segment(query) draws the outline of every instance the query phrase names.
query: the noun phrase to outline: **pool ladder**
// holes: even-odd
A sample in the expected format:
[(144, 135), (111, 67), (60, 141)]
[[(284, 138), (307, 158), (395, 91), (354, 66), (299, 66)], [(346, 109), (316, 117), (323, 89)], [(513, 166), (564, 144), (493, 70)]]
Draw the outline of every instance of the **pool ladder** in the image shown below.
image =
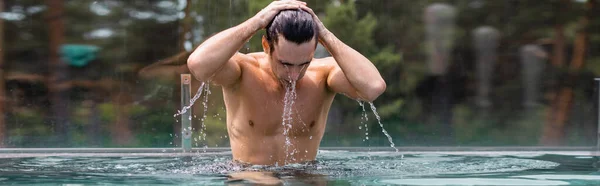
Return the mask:
[(596, 116), (597, 126), (597, 133), (596, 150), (595, 155), (600, 155), (600, 78), (595, 78), (595, 94), (596, 92), (595, 101)]
[[(181, 145), (183, 152), (191, 152), (192, 148), (192, 140), (191, 142), (192, 136), (192, 127), (191, 118), (192, 108), (190, 107), (185, 113), (181, 114)], [(181, 74), (181, 108), (183, 108), (190, 105), (191, 93), (191, 74)]]

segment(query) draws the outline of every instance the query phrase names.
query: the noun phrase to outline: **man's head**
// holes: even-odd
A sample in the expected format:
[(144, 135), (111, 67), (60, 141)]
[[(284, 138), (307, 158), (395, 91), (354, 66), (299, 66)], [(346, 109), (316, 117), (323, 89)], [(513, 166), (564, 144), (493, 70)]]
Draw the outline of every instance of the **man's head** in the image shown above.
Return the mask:
[(280, 79), (287, 81), (300, 79), (304, 74), (309, 64), (313, 57), (317, 42), (318, 27), (314, 21), (311, 14), (303, 10), (285, 10), (276, 15), (266, 28), (266, 34), (263, 38), (263, 49), (269, 54), (273, 73)]

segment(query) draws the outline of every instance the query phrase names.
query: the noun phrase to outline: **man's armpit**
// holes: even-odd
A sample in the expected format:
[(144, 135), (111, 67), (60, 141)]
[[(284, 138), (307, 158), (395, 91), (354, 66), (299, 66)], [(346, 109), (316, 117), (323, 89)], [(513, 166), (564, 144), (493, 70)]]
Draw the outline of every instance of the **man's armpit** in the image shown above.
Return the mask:
[(335, 93), (343, 94), (344, 95), (352, 99), (359, 99), (360, 97), (357, 90), (352, 86), (339, 66), (338, 67), (337, 64), (330, 70), (329, 76), (328, 74), (327, 82), (329, 90)]
[(240, 77), (241, 79), (242, 68), (240, 64), (245, 60), (250, 60), (254, 58), (252, 58), (238, 52), (238, 53), (234, 54), (229, 60), (222, 68), (217, 71), (211, 79), (211, 82), (216, 85), (223, 86), (229, 86), (239, 82)]

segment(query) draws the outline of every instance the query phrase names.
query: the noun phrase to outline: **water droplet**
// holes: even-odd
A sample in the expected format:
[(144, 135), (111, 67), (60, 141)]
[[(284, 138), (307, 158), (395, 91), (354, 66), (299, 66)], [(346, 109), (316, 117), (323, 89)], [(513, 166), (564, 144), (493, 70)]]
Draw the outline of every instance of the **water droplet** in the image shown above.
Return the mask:
[(396, 152), (400, 151), (395, 147), (395, 145), (392, 139), (392, 138), (384, 128), (382, 122), (381, 124), (381, 119), (376, 110), (376, 108), (372, 102), (369, 102), (371, 109), (376, 117), (377, 120), (379, 125), (381, 126), (382, 130), (382, 131), (386, 136), (387, 137), (389, 142), (390, 142), (390, 147), (394, 148), (396, 151)]
[(309, 139), (312, 139), (312, 136), (310, 136)]
[(359, 126), (358, 129), (361, 130), (362, 128), (363, 127)]

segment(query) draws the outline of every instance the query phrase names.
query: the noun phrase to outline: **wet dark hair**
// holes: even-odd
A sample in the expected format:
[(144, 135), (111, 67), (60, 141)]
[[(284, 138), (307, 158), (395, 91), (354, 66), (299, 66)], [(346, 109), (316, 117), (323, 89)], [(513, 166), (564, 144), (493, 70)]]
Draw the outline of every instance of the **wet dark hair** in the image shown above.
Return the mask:
[(288, 10), (284, 10), (279, 12), (270, 23), (266, 26), (266, 38), (270, 47), (270, 52), (272, 52), (274, 48), (273, 46), (278, 40), (278, 35), (283, 34), (284, 38), (295, 43), (300, 44), (311, 41), (313, 38), (317, 38), (318, 31), (318, 27), (313, 19), (311, 14), (303, 10), (297, 9), (292, 9)]

